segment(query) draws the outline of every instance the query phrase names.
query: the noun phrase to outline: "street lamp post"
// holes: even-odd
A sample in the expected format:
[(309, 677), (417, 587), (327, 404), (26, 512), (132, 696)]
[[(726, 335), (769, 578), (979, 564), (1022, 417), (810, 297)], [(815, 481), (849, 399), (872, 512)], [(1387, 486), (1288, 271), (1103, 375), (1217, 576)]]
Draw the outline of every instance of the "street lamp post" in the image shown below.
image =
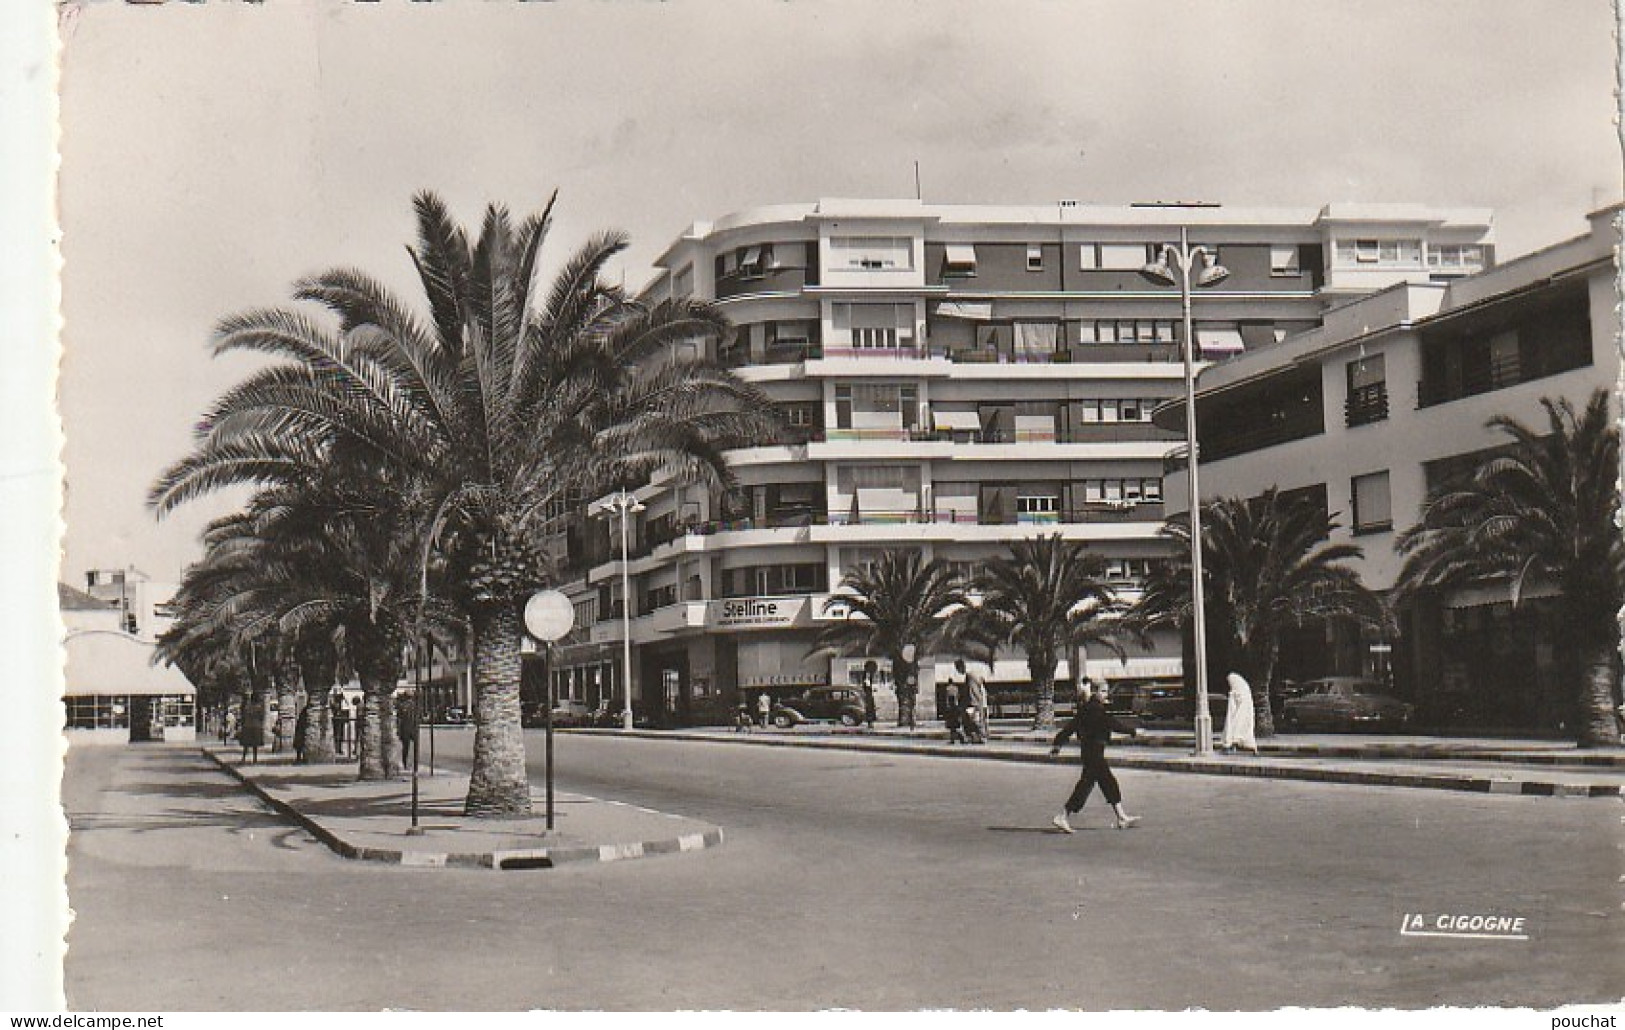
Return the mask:
[(1193, 617), (1193, 642), (1196, 690), (1195, 733), (1195, 755), (1209, 758), (1213, 752), (1211, 714), (1209, 709), (1203, 566), (1195, 395), (1195, 346), (1192, 317), (1192, 269), (1201, 264), (1194, 286), (1207, 286), (1222, 281), (1229, 273), (1204, 246), (1191, 247), (1188, 241), (1188, 230), (1182, 226), (1178, 248), (1168, 243), (1162, 246), (1158, 259), (1143, 269), (1143, 274), (1157, 281), (1179, 285), (1182, 308), (1182, 348), (1185, 401), (1185, 427)]
[(623, 643), (623, 730), (633, 730), (633, 715), (631, 695), (633, 678), (630, 631), (630, 618), (631, 600), (629, 578), (628, 526), (632, 514), (644, 510), (644, 506), (634, 495), (623, 488), (599, 502), (595, 510), (606, 515), (616, 514), (620, 517)]

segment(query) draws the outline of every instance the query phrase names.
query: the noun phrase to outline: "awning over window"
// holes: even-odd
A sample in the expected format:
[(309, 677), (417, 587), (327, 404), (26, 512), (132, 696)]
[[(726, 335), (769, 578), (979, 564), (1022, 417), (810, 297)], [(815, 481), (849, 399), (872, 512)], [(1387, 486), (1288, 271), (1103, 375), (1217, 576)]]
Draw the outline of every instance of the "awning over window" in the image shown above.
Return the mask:
[(975, 411), (934, 411), (933, 416), (934, 429), (948, 431), (979, 431), (981, 427), (979, 414)]
[(976, 267), (976, 256), (974, 244), (954, 244), (950, 243), (945, 246), (945, 261), (949, 270), (964, 272), (974, 272)]
[(935, 314), (940, 317), (945, 317), (981, 321), (991, 320), (993, 315), (991, 302), (943, 301), (935, 307)]
[(761, 254), (762, 248), (759, 246), (746, 247), (740, 259), (739, 263), (741, 267), (747, 267), (758, 266), (761, 261)]

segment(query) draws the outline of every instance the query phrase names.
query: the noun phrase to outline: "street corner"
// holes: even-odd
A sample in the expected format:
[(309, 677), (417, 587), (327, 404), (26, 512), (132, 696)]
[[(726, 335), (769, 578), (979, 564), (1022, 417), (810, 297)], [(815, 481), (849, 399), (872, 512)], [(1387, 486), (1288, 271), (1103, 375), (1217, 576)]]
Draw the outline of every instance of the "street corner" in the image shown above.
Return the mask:
[(488, 820), (463, 816), (459, 800), (467, 784), (466, 776), (436, 777), (433, 793), (419, 799), (420, 825), (410, 824), (410, 784), (402, 780), (360, 781), (347, 776), (336, 777), (330, 768), (297, 766), (284, 762), (244, 766), (211, 747), (202, 753), (266, 805), (345, 859), (424, 869), (475, 868), (499, 871), (538, 869), (683, 854), (719, 847), (725, 838), (722, 827), (624, 802), (565, 792), (556, 797), (556, 829), (548, 826), (545, 795), (533, 797), (534, 815)]

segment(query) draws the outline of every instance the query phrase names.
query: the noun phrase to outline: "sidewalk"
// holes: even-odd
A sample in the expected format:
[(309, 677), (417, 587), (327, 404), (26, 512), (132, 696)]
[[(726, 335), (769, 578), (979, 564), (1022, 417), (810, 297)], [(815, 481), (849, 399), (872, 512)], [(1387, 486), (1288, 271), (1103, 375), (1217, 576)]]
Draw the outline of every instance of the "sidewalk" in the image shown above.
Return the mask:
[[(1260, 755), (1219, 753), (1200, 759), (1191, 755), (1194, 737), (1190, 732), (1149, 731), (1136, 738), (1115, 738), (1110, 754), (1114, 767), (1186, 773), (1504, 794), (1567, 797), (1625, 797), (1625, 764), (1619, 755), (1578, 755), (1571, 744), (1549, 741), (1474, 740), (1466, 738), (1348, 738), (1301, 735), (1279, 738), (1261, 744)], [(1040, 763), (1076, 762), (1075, 746), (1070, 744), (1060, 757), (1049, 757), (1049, 742), (1053, 735), (995, 723), (986, 746), (948, 744), (946, 731), (927, 726), (914, 731), (878, 726), (874, 732), (808, 723), (790, 730), (758, 728), (747, 734), (720, 728), (632, 731), (638, 737), (695, 739), (755, 746), (813, 747), (971, 759)], [(583, 730), (569, 732), (620, 733), (624, 731)]]
[(411, 780), (357, 781), (353, 765), (301, 766), (285, 756), (262, 756), (258, 764), (240, 765), (238, 748), (204, 747), (203, 754), (261, 799), (343, 857), (413, 866), (462, 866), (495, 869), (548, 868), (568, 862), (613, 861), (698, 850), (722, 844), (721, 828), (636, 806), (572, 793), (555, 792), (555, 830), (546, 830), (544, 794), (533, 784), (533, 816), (514, 819), (474, 819), (461, 815), (469, 777), (441, 768), (432, 776), (419, 769), (419, 835), (409, 834)]

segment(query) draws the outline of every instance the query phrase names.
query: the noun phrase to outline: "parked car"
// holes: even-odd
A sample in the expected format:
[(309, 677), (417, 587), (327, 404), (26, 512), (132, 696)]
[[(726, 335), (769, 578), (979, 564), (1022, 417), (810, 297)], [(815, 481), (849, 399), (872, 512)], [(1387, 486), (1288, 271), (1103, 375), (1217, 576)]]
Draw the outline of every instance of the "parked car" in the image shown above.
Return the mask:
[(865, 713), (861, 695), (855, 690), (840, 688), (814, 688), (778, 700), (770, 710), (770, 720), (776, 727), (787, 728), (809, 721), (836, 721), (845, 726), (856, 726), (864, 723)]
[[(565, 728), (587, 726), (591, 724), (593, 713), (584, 702), (568, 699), (562, 699), (552, 710), (552, 725), (556, 728)], [(522, 725), (526, 727), (542, 727), (546, 725), (546, 713), (541, 703), (526, 703), (522, 708)]]
[[(1180, 681), (1164, 681), (1141, 685), (1137, 690), (1132, 709), (1147, 723), (1173, 723), (1188, 727), (1194, 720), (1195, 710), (1194, 697), (1187, 695), (1185, 686)], [(1215, 726), (1222, 726), (1228, 710), (1227, 688), (1209, 683), (1208, 710)]]
[(1289, 730), (1375, 731), (1404, 729), (1411, 717), (1414, 707), (1388, 694), (1384, 685), (1377, 681), (1353, 677), (1328, 677), (1301, 683), (1302, 693), (1285, 701), (1282, 707), (1282, 728)]

